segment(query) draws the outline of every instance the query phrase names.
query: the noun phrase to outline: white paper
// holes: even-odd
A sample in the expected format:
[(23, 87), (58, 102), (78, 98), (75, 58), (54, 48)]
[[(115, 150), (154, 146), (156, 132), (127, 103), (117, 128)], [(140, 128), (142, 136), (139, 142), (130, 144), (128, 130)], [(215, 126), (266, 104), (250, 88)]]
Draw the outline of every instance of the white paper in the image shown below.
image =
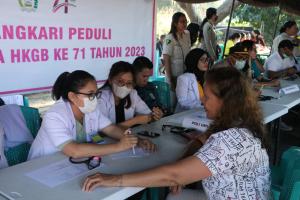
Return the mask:
[(143, 157), (151, 155), (149, 154), (151, 153), (144, 150), (141, 148), (139, 148), (135, 147), (134, 150), (135, 151), (134, 153), (132, 149), (131, 149), (124, 151), (112, 154), (109, 155), (109, 158), (110, 156), (112, 160), (114, 160), (121, 159), (131, 157)]
[(178, 116), (180, 117), (175, 117), (168, 120), (167, 121), (166, 125), (167, 124), (178, 126), (181, 126), (182, 124), (182, 122), (184, 118), (184, 116)]
[(203, 132), (207, 130), (212, 121), (208, 119), (202, 115), (198, 113), (193, 113), (195, 114), (184, 117), (182, 124), (183, 127), (188, 128), (192, 128)]
[(183, 122), (184, 118), (189, 117), (199, 116), (200, 117), (206, 118), (206, 114), (204, 110), (205, 109), (201, 109), (200, 111), (195, 112), (184, 115), (179, 116), (170, 118), (171, 119), (167, 120), (167, 123), (165, 124), (168, 124), (176, 126), (183, 126)]
[(86, 164), (74, 164), (70, 163), (68, 159), (64, 159), (64, 160), (57, 162), (42, 168), (33, 171), (25, 174), (27, 176), (47, 186), (52, 188), (59, 185), (63, 183), (71, 180), (89, 171)]

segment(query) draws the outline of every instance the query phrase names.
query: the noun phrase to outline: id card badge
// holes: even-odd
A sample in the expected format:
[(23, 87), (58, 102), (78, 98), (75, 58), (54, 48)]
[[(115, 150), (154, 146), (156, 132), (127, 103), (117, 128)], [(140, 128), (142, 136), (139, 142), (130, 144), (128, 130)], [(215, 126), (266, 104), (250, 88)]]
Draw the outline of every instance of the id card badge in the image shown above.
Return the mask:
[(92, 132), (88, 134), (87, 135), (87, 141), (91, 143), (102, 143), (104, 141), (103, 137), (102, 137), (97, 133), (99, 132)]

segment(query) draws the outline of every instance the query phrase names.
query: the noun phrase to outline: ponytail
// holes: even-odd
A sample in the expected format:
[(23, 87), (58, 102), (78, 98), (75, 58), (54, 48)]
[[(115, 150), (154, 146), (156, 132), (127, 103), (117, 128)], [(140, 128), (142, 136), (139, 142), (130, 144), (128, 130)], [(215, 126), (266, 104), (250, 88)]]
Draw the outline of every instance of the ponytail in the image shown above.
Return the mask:
[(85, 71), (81, 70), (76, 70), (71, 73), (67, 72), (65, 72), (59, 75), (59, 76), (55, 82), (52, 89), (52, 97), (54, 100), (58, 100), (61, 98), (65, 100), (68, 100), (68, 93), (71, 92), (79, 92), (80, 89), (86, 86), (86, 84), (90, 81), (96, 81), (94, 77), (89, 73)]
[(65, 92), (64, 92), (67, 80), (67, 78), (70, 73), (69, 72), (65, 72), (61, 74), (60, 74), (56, 81), (55, 82), (52, 89), (52, 99), (57, 100), (61, 98), (59, 97), (63, 97), (63, 99), (64, 99), (68, 98), (65, 96)]
[(205, 17), (201, 24), (199, 31), (199, 39), (200, 43), (203, 37), (203, 28), (206, 22), (207, 23), (208, 22), (208, 18), (206, 17)]
[(200, 27), (199, 38), (200, 42), (203, 37), (203, 28), (206, 22), (207, 24), (208, 20), (212, 18), (214, 14), (215, 15), (217, 14), (217, 10), (218, 9), (214, 8), (211, 7), (207, 9), (206, 12), (206, 16), (202, 22), (201, 26)]

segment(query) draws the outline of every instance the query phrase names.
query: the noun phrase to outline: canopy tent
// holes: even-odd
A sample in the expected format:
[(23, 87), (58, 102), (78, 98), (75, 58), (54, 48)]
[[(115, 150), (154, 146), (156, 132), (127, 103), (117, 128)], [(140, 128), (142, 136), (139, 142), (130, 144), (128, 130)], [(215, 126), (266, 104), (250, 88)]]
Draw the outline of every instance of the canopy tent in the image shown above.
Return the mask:
[[(261, 7), (265, 7), (280, 6), (282, 10), (292, 14), (300, 15), (300, 4), (299, 0), (238, 0), (241, 2), (255, 6)], [(187, 3), (205, 3), (210, 2), (217, 1), (219, 0), (175, 0), (175, 1)]]
[[(292, 14), (299, 15), (300, 15), (300, 0), (233, 0), (231, 8), (230, 16), (225, 38), (224, 49), (226, 48), (226, 43), (228, 39), (228, 36), (232, 17), (234, 6), (235, 1), (237, 1), (254, 6), (261, 7), (270, 7), (279, 6), (280, 10), (278, 14), (277, 22), (275, 28), (276, 31), (279, 20), (280, 14), (282, 10)], [(204, 3), (217, 1), (219, 0), (174, 0), (176, 1), (186, 3)], [(273, 39), (275, 37), (275, 33), (274, 31), (274, 35)], [(224, 51), (222, 56), (223, 58), (224, 56)]]

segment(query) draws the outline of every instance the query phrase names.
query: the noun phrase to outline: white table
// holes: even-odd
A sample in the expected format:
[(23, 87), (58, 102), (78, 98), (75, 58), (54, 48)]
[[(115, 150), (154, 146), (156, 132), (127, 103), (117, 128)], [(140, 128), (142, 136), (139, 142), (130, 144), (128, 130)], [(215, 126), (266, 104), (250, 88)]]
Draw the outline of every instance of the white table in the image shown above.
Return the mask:
[[(265, 124), (266, 124), (274, 120), (279, 118), (284, 115), (288, 113), (288, 106), (278, 105), (266, 102), (259, 102), (261, 108), (263, 113), (264, 123)], [(176, 126), (181, 126), (185, 115), (197, 112), (204, 112), (204, 109), (201, 108), (197, 109), (191, 110), (176, 114), (176, 117), (171, 117), (167, 118), (160, 122), (160, 125), (164, 124), (168, 124)]]
[[(159, 148), (158, 152), (155, 153), (150, 156), (138, 158), (129, 158), (117, 160), (113, 160), (107, 156), (101, 160), (106, 164), (103, 168), (91, 170), (86, 174), (53, 188), (44, 185), (26, 176), (25, 173), (30, 172), (66, 158), (62, 153), (56, 153), (56, 154), (33, 160), (0, 170), (0, 190), (6, 194), (12, 196), (11, 192), (17, 192), (22, 195), (22, 198), (14, 198), (17, 200), (44, 200), (75, 199), (90, 200), (94, 199), (117, 200), (124, 199), (142, 190), (144, 188), (125, 187), (105, 188), (101, 188), (89, 193), (83, 192), (81, 190), (81, 185), (84, 179), (88, 174), (92, 174), (98, 171), (105, 173), (115, 174), (139, 171), (155, 167), (156, 166), (172, 162), (178, 159), (182, 154), (187, 144), (187, 140), (179, 136), (165, 132), (162, 132), (158, 125), (155, 123), (151, 125), (141, 126), (133, 129), (133, 132), (146, 129), (150, 131), (161, 133), (160, 137), (154, 139), (153, 142), (157, 144)], [(0, 200), (7, 199), (0, 195)]]
[[(262, 103), (267, 104), (272, 104), (276, 107), (272, 108), (275, 110), (277, 105), (278, 106), (285, 106), (289, 109), (290, 109), (299, 104), (300, 104), (300, 91), (293, 93), (285, 95), (280, 95), (278, 91), (280, 89), (276, 88), (268, 87), (263, 89), (262, 94), (263, 95), (275, 97), (276, 99), (269, 100)], [(273, 134), (274, 152), (274, 164), (277, 164), (279, 159), (278, 158), (278, 153), (277, 153), (280, 141), (280, 135), (279, 118), (276, 120), (269, 120), (274, 122), (271, 125), (271, 134)], [(290, 80), (280, 80), (281, 87), (286, 87), (291, 85), (296, 84), (300, 87), (300, 78), (298, 78), (292, 81)]]
[(288, 113), (288, 107), (286, 106), (278, 105), (266, 102), (259, 102), (263, 113), (264, 119), (264, 124), (266, 124), (275, 120)]
[[(272, 104), (284, 106), (287, 106), (289, 109), (299, 104), (300, 104), (300, 91), (298, 92), (293, 93), (285, 95), (280, 95), (278, 91), (278, 88), (268, 87), (267, 87), (263, 89), (262, 94), (262, 95), (275, 97), (277, 99), (274, 99), (266, 101), (265, 102)], [(280, 80), (281, 86), (282, 87), (286, 87), (291, 85), (296, 84), (299, 86), (300, 86), (300, 78), (298, 78), (292, 81), (284, 80)]]
[[(94, 169), (83, 175), (65, 183), (52, 188), (46, 186), (26, 176), (25, 173), (30, 172), (66, 158), (62, 153), (58, 153), (48, 156), (23, 163), (15, 166), (0, 170), (0, 191), (1, 191), (8, 195), (12, 195), (11, 192), (17, 192), (23, 196), (20, 198), (14, 198), (17, 200), (35, 200), (44, 199), (42, 200), (75, 199), (91, 200), (94, 199), (103, 199), (107, 200), (124, 199), (142, 190), (144, 188), (131, 187), (99, 188), (92, 192), (88, 193), (81, 191), (81, 185), (84, 179), (88, 174), (92, 174), (98, 171), (105, 173), (110, 173), (115, 174), (139, 171), (151, 168), (160, 165), (172, 162), (178, 159), (182, 154), (187, 143), (185, 139), (180, 136), (166, 132), (162, 132), (161, 128), (164, 123), (169, 123), (174, 119), (180, 120), (185, 114), (193, 112), (199, 112), (199, 109), (184, 112), (164, 118), (155, 123), (138, 127), (133, 130), (135, 132), (144, 129), (161, 133), (161, 136), (153, 140), (159, 147), (158, 152), (148, 157), (138, 158), (129, 158), (117, 160), (111, 160), (109, 156), (103, 157), (103, 162), (105, 166), (99, 169)], [(287, 108), (283, 106), (276, 106), (272, 104), (262, 103), (261, 104), (264, 114), (265, 124), (287, 113)], [(0, 199), (6, 199), (0, 195)]]

